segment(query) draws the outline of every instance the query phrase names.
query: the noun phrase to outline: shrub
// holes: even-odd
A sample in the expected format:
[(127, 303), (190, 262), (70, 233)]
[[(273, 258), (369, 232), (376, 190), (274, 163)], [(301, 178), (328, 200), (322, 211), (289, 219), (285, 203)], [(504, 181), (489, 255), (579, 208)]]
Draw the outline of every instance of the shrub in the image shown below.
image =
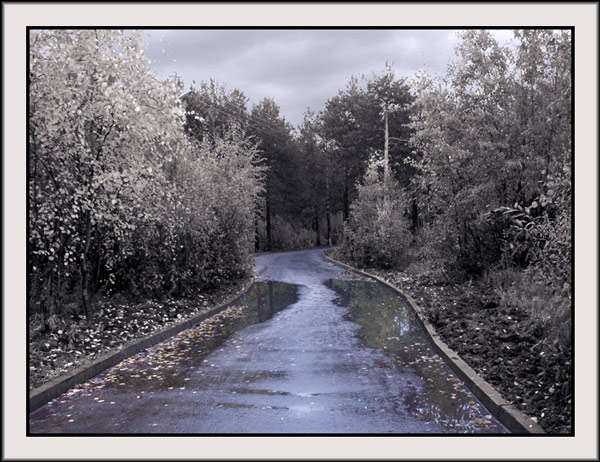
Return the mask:
[(367, 266), (374, 266), (384, 268), (400, 268), (406, 266), (407, 262), (408, 249), (412, 238), (405, 214), (408, 207), (407, 201), (398, 185), (390, 179), (387, 186), (382, 183), (377, 164), (373, 161), (365, 174), (364, 183), (357, 185), (358, 197), (352, 205), (349, 219), (344, 232), (344, 240), (341, 251), (357, 264)]
[(185, 114), (179, 97), (182, 87), (176, 80), (161, 81), (151, 73), (143, 54), (140, 34), (113, 30), (44, 31), (31, 33), (30, 61), (29, 174), (29, 268), (31, 306), (49, 320), (55, 314), (64, 315), (64, 299), (75, 293), (81, 294), (81, 305), (88, 318), (93, 314), (93, 297), (100, 289), (147, 297), (187, 296), (202, 290), (210, 290), (224, 281), (238, 278), (249, 271), (249, 259), (254, 231), (254, 212), (257, 196), (261, 191), (263, 169), (259, 167), (256, 148), (239, 128), (232, 126), (205, 142), (195, 144), (184, 132)]

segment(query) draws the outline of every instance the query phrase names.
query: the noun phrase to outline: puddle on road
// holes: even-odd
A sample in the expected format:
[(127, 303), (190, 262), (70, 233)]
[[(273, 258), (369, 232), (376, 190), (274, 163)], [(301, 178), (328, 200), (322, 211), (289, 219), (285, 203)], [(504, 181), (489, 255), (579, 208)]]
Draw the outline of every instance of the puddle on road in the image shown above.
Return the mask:
[(417, 376), (417, 383), (412, 384), (408, 381), (410, 391), (406, 396), (404, 404), (410, 413), (458, 432), (475, 432), (500, 433), (505, 431), (472, 394), (464, 384), (435, 352), (428, 338), (407, 301), (394, 291), (376, 282), (364, 281), (328, 280), (325, 285), (336, 292), (338, 297), (335, 303), (350, 310), (344, 317), (362, 326), (356, 334), (366, 346), (384, 351), (395, 363), (400, 373), (411, 373)]
[[(126, 386), (139, 388), (142, 383), (146, 385), (144, 389), (159, 388), (180, 387), (185, 385), (186, 377), (193, 368), (200, 365), (208, 353), (216, 349), (235, 332), (254, 324), (265, 322), (277, 313), (298, 300), (298, 286), (282, 282), (257, 282), (246, 299), (233, 309), (223, 321), (218, 318), (210, 319), (132, 357), (109, 370), (106, 378), (107, 382), (113, 384), (126, 382)], [(121, 380), (124, 373), (127, 380)]]
[(205, 358), (209, 353), (217, 348), (232, 334), (248, 326), (266, 321), (282, 310), (298, 300), (298, 286), (282, 282), (256, 282), (246, 299), (237, 305), (184, 331), (169, 339), (134, 355), (88, 381), (68, 391), (34, 413), (30, 422), (37, 420), (42, 421), (51, 417), (57, 419), (64, 418), (65, 422), (70, 422), (81, 416), (77, 416), (77, 406), (73, 406), (75, 401), (104, 405), (116, 404), (103, 396), (116, 391), (121, 399), (134, 400), (166, 390), (180, 391), (192, 388), (190, 373), (202, 364), (206, 367)]

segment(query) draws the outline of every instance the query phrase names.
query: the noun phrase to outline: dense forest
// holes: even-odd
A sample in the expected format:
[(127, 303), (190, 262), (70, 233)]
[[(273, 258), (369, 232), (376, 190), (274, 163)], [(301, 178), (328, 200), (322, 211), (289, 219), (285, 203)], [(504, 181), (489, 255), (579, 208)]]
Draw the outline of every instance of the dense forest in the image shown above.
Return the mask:
[(571, 40), (570, 31), (532, 30), (516, 31), (512, 45), (501, 46), (486, 30), (464, 31), (445, 76), (398, 77), (389, 65), (369, 76), (350, 76), (344, 88), (328, 99), (320, 113), (308, 108), (299, 127), (287, 122), (276, 101), (267, 97), (252, 105), (241, 88), (228, 89), (211, 78), (186, 88), (175, 78), (161, 82), (151, 71), (144, 53), (142, 33), (113, 30), (51, 30), (30, 33), (29, 79), (28, 200), (28, 259), (30, 315), (39, 321), (41, 331), (53, 331), (64, 319), (94, 319), (97, 297), (117, 296), (132, 300), (190, 299), (252, 275), (252, 253), (335, 245), (337, 257), (358, 266), (425, 274), (448, 283), (482, 280), (496, 287), (506, 301), (518, 299), (537, 321), (548, 342), (570, 351), (572, 238), (571, 128), (572, 120)]
[(29, 267), (32, 308), (46, 319), (81, 310), (84, 316), (91, 316), (96, 293), (158, 298), (185, 297), (213, 289), (221, 283), (246, 276), (251, 270), (249, 255), (256, 251), (284, 250), (340, 244), (360, 182), (369, 161), (382, 153), (384, 109), (389, 119), (389, 158), (396, 177), (407, 180), (416, 169), (404, 162), (410, 151), (408, 143), (410, 109), (414, 99), (404, 79), (396, 80), (390, 71), (369, 81), (352, 76), (346, 89), (327, 101), (325, 110), (318, 114), (308, 109), (299, 128), (287, 123), (274, 99), (266, 98), (249, 108), (249, 100), (240, 89), (228, 90), (212, 79), (185, 90), (177, 79), (161, 82), (153, 75), (144, 56), (142, 36), (115, 31), (43, 31), (32, 34), (30, 59), (29, 154)]

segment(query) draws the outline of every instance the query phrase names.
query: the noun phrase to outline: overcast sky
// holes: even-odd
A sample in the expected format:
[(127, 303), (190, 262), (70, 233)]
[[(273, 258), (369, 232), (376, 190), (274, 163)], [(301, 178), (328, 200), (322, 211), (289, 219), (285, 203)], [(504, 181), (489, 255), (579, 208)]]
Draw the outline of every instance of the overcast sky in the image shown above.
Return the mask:
[[(287, 121), (295, 125), (300, 124), (307, 106), (317, 112), (323, 109), (325, 101), (343, 89), (349, 76), (364, 74), (368, 77), (384, 72), (386, 61), (392, 63), (396, 76), (412, 77), (416, 72), (425, 69), (434, 74), (443, 74), (457, 42), (456, 30), (237, 30), (146, 30), (146, 56), (152, 61), (151, 66), (161, 79), (165, 79), (175, 72), (182, 78), (187, 90), (194, 80), (198, 84), (213, 78), (230, 90), (238, 88), (250, 99), (249, 108), (264, 97), (272, 97), (279, 106)], [(501, 39), (512, 35), (511, 31), (497, 31)]]

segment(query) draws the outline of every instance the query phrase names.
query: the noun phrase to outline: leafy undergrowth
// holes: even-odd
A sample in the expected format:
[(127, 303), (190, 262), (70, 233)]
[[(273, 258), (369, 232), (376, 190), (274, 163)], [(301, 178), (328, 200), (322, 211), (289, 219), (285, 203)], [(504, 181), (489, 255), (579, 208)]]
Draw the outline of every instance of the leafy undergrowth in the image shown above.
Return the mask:
[(141, 303), (126, 303), (116, 298), (105, 298), (97, 302), (95, 315), (89, 323), (83, 318), (78, 320), (53, 318), (49, 323), (52, 328), (43, 332), (41, 318), (35, 315), (30, 318), (29, 348), (30, 360), (29, 369), (30, 391), (112, 350), (116, 350), (134, 340), (180, 322), (216, 306), (240, 291), (250, 280), (246, 279), (230, 285), (225, 285), (218, 291), (202, 295), (193, 300), (148, 301)]
[(412, 297), (423, 309), (430, 322), (446, 344), (471, 366), (476, 372), (499, 391), (505, 399), (539, 423), (546, 432), (554, 434), (572, 432), (572, 382), (571, 351), (562, 347), (560, 342), (548, 340), (537, 324), (526, 311), (518, 306), (503, 304), (495, 291), (484, 283), (446, 284), (423, 275), (416, 275), (409, 272), (385, 271), (372, 268), (362, 268), (368, 272), (374, 274), (391, 283)]

